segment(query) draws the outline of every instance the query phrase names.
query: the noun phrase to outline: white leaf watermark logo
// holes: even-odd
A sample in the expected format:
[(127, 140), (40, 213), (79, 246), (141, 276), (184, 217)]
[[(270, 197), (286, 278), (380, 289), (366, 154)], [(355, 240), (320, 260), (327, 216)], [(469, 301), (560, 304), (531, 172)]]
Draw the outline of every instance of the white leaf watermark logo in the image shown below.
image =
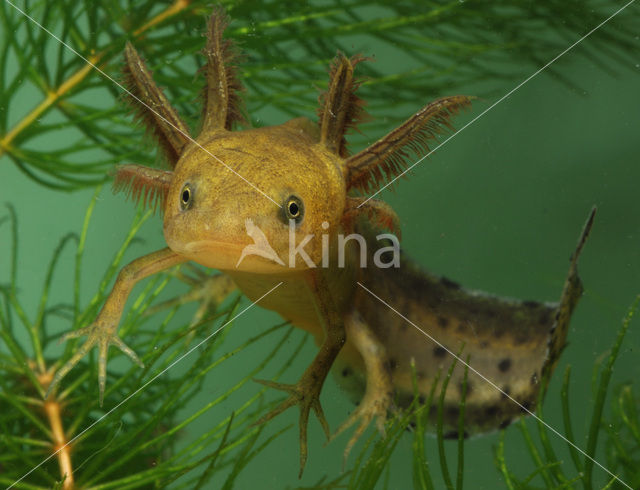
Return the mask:
[(254, 240), (254, 244), (250, 244), (244, 247), (242, 251), (241, 256), (235, 267), (237, 268), (245, 257), (249, 255), (257, 255), (274, 261), (280, 265), (285, 266), (285, 264), (276, 253), (270, 245), (265, 235), (260, 228), (254, 224), (251, 218), (247, 218), (245, 221), (246, 234)]
[[(277, 263), (282, 266), (287, 266), (270, 245), (266, 236), (260, 228), (256, 226), (251, 218), (246, 218), (245, 223), (247, 235), (253, 239), (254, 243), (245, 246), (237, 263), (236, 268), (240, 265), (244, 258), (250, 255), (257, 255)], [(375, 236), (376, 241), (381, 245), (373, 255), (374, 266), (380, 268), (400, 267), (400, 246), (398, 238), (394, 234), (384, 233)], [(289, 220), (289, 232), (288, 267), (296, 268), (296, 256), (298, 256), (311, 268), (317, 267), (304, 249), (314, 236), (313, 234), (304, 236), (302, 240), (296, 244), (296, 225), (295, 220)], [(366, 268), (369, 257), (367, 253), (367, 246), (373, 244), (374, 240), (368, 240), (362, 235), (355, 233), (345, 236), (341, 234), (337, 234), (338, 260), (338, 268), (345, 268), (345, 250), (349, 241), (355, 241), (359, 247), (359, 263), (361, 268)], [(329, 235), (322, 234), (322, 267), (329, 267)], [(326, 230), (330, 225), (326, 222), (322, 222), (322, 228)]]

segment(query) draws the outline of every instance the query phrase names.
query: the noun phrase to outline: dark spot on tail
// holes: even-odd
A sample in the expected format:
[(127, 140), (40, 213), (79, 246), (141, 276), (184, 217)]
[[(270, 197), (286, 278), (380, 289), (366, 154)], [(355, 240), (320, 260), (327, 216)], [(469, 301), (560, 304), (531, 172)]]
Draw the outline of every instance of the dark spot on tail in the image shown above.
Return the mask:
[(433, 355), (438, 358), (440, 358), (445, 357), (445, 356), (447, 352), (445, 348), (441, 346), (435, 346), (433, 350)]
[(456, 404), (455, 406), (448, 406), (446, 409), (446, 415), (448, 419), (457, 419), (459, 416), (459, 408)]
[[(444, 434), (443, 437), (445, 439), (450, 439), (448, 440), (454, 439), (458, 439), (460, 433), (456, 430), (451, 430)], [(468, 439), (469, 435), (467, 431), (463, 431), (463, 437), (464, 439)]]
[(498, 405), (490, 405), (485, 409), (485, 413), (486, 417), (491, 419), (496, 417), (500, 411)]
[[(471, 394), (473, 391), (473, 384), (469, 381), (467, 380), (466, 390), (466, 394), (465, 397), (468, 398)], [(464, 381), (459, 382), (459, 390), (461, 395), (461, 397), (464, 391)]]
[(504, 399), (508, 398), (510, 395), (510, 387), (509, 385), (505, 385), (502, 389), (501, 394), (501, 398)]
[(539, 323), (543, 325), (547, 325), (552, 322), (550, 317), (551, 311), (547, 309), (545, 309), (540, 315), (539, 319)]
[(458, 290), (462, 287), (459, 284), (443, 276), (440, 280), (441, 284), (446, 287), (450, 289)]
[(397, 367), (397, 360), (393, 358), (390, 358), (388, 361), (388, 367), (390, 371), (395, 371), (395, 370)]
[(498, 363), (498, 367), (499, 371), (504, 373), (508, 371), (511, 367), (512, 362), (510, 358), (504, 358)]
[(531, 411), (532, 411), (533, 404), (532, 400), (524, 400), (521, 405), (520, 410), (523, 413), (528, 413)]
[(438, 407), (436, 405), (432, 404), (429, 409), (429, 416), (432, 420), (437, 414)]
[(438, 296), (434, 294), (435, 295), (429, 296), (429, 297), (427, 301), (428, 305), (431, 309), (436, 309), (441, 305), (442, 301), (442, 299)]

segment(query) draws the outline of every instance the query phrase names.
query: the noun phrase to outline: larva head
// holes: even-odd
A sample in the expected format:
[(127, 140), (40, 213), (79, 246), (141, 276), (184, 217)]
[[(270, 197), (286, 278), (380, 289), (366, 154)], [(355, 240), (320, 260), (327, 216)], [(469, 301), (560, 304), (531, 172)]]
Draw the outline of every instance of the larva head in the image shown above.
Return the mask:
[[(206, 266), (223, 270), (237, 270), (258, 273), (289, 272), (320, 264), (322, 259), (322, 234), (329, 234), (338, 227), (344, 210), (346, 194), (340, 158), (324, 150), (316, 142), (307, 120), (295, 120), (283, 125), (239, 132), (217, 131), (207, 140), (201, 140), (202, 147), (191, 145), (177, 163), (165, 205), (164, 236), (170, 248)], [(309, 256), (309, 264), (299, 252), (294, 263), (289, 258), (290, 247), (299, 245), (306, 240), (303, 251)]]
[[(353, 156), (347, 151), (345, 134), (364, 118), (363, 102), (355, 93), (360, 83), (354, 77), (354, 68), (363, 58), (348, 58), (339, 52), (331, 66), (327, 90), (320, 97), (317, 127), (304, 118), (278, 126), (232, 133), (233, 126), (244, 121), (244, 111), (239, 93), (243, 90), (235, 69), (235, 48), (222, 36), (228, 20), (218, 9), (208, 23), (204, 71), (206, 79), (201, 130), (195, 145), (188, 134), (188, 129), (153, 80), (149, 71), (131, 45), (126, 48), (127, 81), (138, 115), (158, 141), (175, 172), (165, 172), (127, 165), (118, 170), (116, 189), (128, 190), (133, 197), (165, 206), (164, 232), (167, 243), (173, 250), (207, 266), (225, 270), (235, 269), (263, 273), (311, 267), (323, 262), (323, 235), (333, 235), (347, 221), (367, 211), (361, 207), (367, 200), (354, 207), (348, 192), (370, 193), (379, 190), (386, 180), (403, 172), (408, 149), (420, 154), (429, 152), (427, 142), (448, 126), (450, 116), (469, 104), (469, 97), (458, 96), (441, 99), (425, 107), (389, 134)], [(373, 205), (374, 214), (387, 216), (383, 221), (393, 221), (393, 213)], [(346, 200), (350, 200), (349, 210), (344, 214)]]

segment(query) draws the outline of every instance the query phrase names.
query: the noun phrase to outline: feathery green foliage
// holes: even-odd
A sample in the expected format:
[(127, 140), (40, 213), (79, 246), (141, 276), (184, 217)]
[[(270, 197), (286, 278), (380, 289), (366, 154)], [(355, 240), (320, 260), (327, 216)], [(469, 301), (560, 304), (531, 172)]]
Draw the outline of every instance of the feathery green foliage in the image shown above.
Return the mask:
[[(210, 479), (222, 474), (227, 489), (250, 461), (289, 427), (260, 438), (263, 428), (251, 426), (273, 403), (264, 403), (261, 390), (203, 433), (181, 446), (179, 434), (223, 402), (276, 358), (281, 346), (291, 338), (292, 328), (283, 324), (272, 326), (233, 348), (223, 342), (239, 309), (240, 297), (221, 307), (214, 315), (193, 326), (175, 326), (175, 314), (183, 305), (175, 303), (158, 324), (158, 313), (150, 317), (145, 314), (173, 276), (169, 273), (157, 275), (136, 297), (120, 329), (143, 346), (145, 370), (132, 366), (120, 374), (110, 371), (106, 399), (121, 400), (102, 416), (97, 405), (96, 362), (92, 356), (70, 375), (63, 387), (46, 401), (41, 400), (54, 368), (70, 355), (74, 347), (69, 345), (60, 359), (53, 363), (43, 354), (56, 339), (48, 331), (51, 318), (62, 317), (76, 328), (94, 319), (126, 251), (148, 214), (138, 213), (127, 238), (106, 271), (97, 293), (85, 306), (79, 304), (80, 274), (85, 252), (84, 244), (98, 191), (88, 208), (81, 235), (67, 234), (53, 253), (35, 318), (27, 313), (19, 300), (18, 245), (17, 219), (11, 206), (0, 226), (11, 230), (13, 246), (9, 282), (0, 288), (0, 335), (9, 352), (0, 352), (0, 400), (7, 409), (0, 411), (1, 441), (5, 449), (0, 457), (0, 483), (10, 485), (24, 476), (16, 488), (47, 488), (63, 484), (56, 470), (62, 456), (52, 452), (63, 443), (70, 443), (75, 484), (88, 488), (138, 488), (150, 485), (175, 488), (206, 488)], [(613, 366), (640, 300), (640, 295), (627, 315), (606, 363), (601, 367), (592, 412), (585, 457), (570, 445), (576, 475), (565, 476), (565, 467), (555, 451), (563, 442), (544, 425), (537, 423), (541, 452), (528, 428), (532, 421), (521, 421), (520, 427), (536, 470), (522, 480), (508, 465), (503, 438), (496, 451), (496, 464), (509, 488), (535, 488), (530, 484), (539, 476), (547, 488), (570, 488), (579, 483), (586, 489), (594, 488), (592, 480), (601, 481), (604, 473), (592, 474), (599, 434), (607, 435), (606, 466), (631, 485), (637, 485), (640, 454), (640, 404), (630, 384), (618, 389), (610, 424), (600, 421)], [(413, 481), (416, 488), (435, 489), (432, 477), (435, 467), (448, 488), (463, 489), (465, 429), (463, 396), (458, 433), (457, 470), (453, 478), (447, 460), (441, 415), (448, 383), (456, 363), (452, 364), (445, 376), (440, 393), (435, 393), (435, 385), (425, 402), (420, 404), (417, 389), (411, 407), (388, 420), (384, 437), (373, 432), (347, 472), (319, 484), (315, 488), (387, 488), (390, 475), (389, 460), (409, 425), (413, 429)], [(205, 376), (248, 346), (275, 336), (277, 340), (271, 352), (225, 392), (185, 416), (184, 409), (202, 389)], [(50, 304), (49, 294), (63, 251), (75, 242), (76, 279), (70, 303)], [(438, 406), (439, 422), (435, 428), (438, 454), (427, 455), (425, 449), (430, 405)], [(568, 395), (569, 368), (562, 387), (562, 401), (565, 418), (565, 438), (581, 447), (582, 443), (574, 441)], [(291, 356), (279, 365), (281, 374), (291, 363), (304, 343), (304, 336)], [(19, 329), (25, 329), (29, 336), (29, 346), (19, 341)], [(185, 357), (189, 368), (167, 372)], [(196, 348), (187, 348), (184, 341), (195, 335)], [(612, 478), (609, 488), (627, 488)], [(542, 406), (538, 406), (537, 414), (544, 418)], [(152, 319), (154, 327), (144, 329)]]
[(618, 387), (612, 400), (613, 414), (610, 419), (605, 421), (602, 426), (606, 432), (607, 456), (606, 463), (611, 470), (620, 473), (624, 479), (634, 488), (640, 487), (640, 398), (630, 383)]
[[(159, 322), (158, 315), (148, 318), (145, 313), (172, 277), (164, 273), (150, 281), (135, 299), (121, 328), (148, 346), (144, 370), (133, 366), (117, 376), (112, 372), (106, 396), (120, 402), (100, 416), (94, 379), (96, 367), (93, 356), (56, 392), (45, 401), (42, 396), (55, 368), (72, 353), (73, 346), (54, 364), (43, 354), (56, 339), (48, 330), (52, 317), (62, 317), (76, 327), (94, 318), (106, 295), (106, 289), (120, 265), (124, 251), (129, 247), (139, 227), (150, 214), (138, 213), (129, 235), (106, 272), (98, 292), (86, 306), (78, 304), (80, 268), (83, 264), (85, 239), (97, 192), (88, 210), (81, 235), (70, 234), (63, 237), (51, 260), (36, 317), (24, 310), (19, 299), (18, 248), (17, 218), (9, 206), (9, 224), (13, 236), (11, 281), (0, 289), (0, 335), (9, 352), (0, 352), (0, 398), (3, 408), (0, 418), (2, 447), (0, 483), (10, 485), (25, 476), (16, 488), (49, 488), (60, 481), (57, 468), (66, 455), (73, 463), (66, 467), (72, 470), (75, 484), (84, 488), (136, 488), (154, 485), (162, 488), (180, 478), (180, 484), (174, 488), (201, 488), (214, 473), (226, 472), (229, 486), (244, 465), (268, 446), (279, 432), (257, 443), (262, 427), (250, 427), (269, 405), (262, 402), (263, 389), (209, 429), (180, 448), (178, 435), (199, 418), (209, 413), (262, 370), (292, 333), (292, 328), (283, 324), (267, 329), (230, 349), (224, 340), (239, 309), (239, 297), (204, 321), (191, 327), (170, 325), (179, 305), (170, 309)], [(252, 367), (249, 374), (236, 380), (231, 388), (186, 416), (183, 409), (201, 390), (206, 374), (220, 366), (241, 350), (268, 337), (277, 337), (272, 353)], [(48, 294), (65, 248), (76, 242), (76, 281), (70, 303), (50, 304)], [(196, 347), (186, 350), (184, 339), (195, 333)], [(29, 346), (19, 341), (22, 328), (29, 332)], [(168, 371), (184, 358), (188, 368)], [(193, 469), (206, 466), (206, 470), (193, 476)], [(144, 328), (151, 321), (155, 327)], [(290, 365), (291, 358), (281, 366)]]
[[(227, 34), (239, 43), (246, 56), (239, 70), (248, 91), (248, 108), (255, 125), (261, 125), (260, 111), (267, 106), (289, 117), (314, 114), (319, 87), (325, 84), (327, 66), (336, 51), (373, 55), (379, 51), (401, 52), (413, 58), (421, 68), (400, 68), (393, 74), (382, 72), (372, 63), (362, 64), (358, 73), (366, 79), (360, 93), (374, 114), (388, 117), (388, 107), (404, 104), (413, 111), (428, 100), (474, 86), (476, 95), (487, 95), (496, 90), (485, 81), (508, 80), (514, 83), (543, 65), (613, 12), (611, 3), (598, 0), (528, 2), (510, 1), (486, 3), (478, 0), (429, 2), (384, 0), (373, 5), (359, 0), (303, 2), (290, 0), (269, 2), (237, 1), (222, 2), (234, 22)], [(0, 5), (0, 64), (6, 72), (0, 80), (0, 155), (7, 157), (28, 176), (49, 187), (68, 190), (91, 186), (108, 179), (107, 171), (116, 163), (153, 164), (150, 153), (140, 146), (142, 130), (132, 131), (127, 106), (118, 101), (124, 92), (114, 83), (121, 79), (122, 53), (126, 42), (130, 40), (150, 62), (155, 78), (187, 121), (197, 121), (202, 80), (193, 75), (202, 62), (204, 19), (210, 12), (210, 3), (200, 0), (163, 3), (147, 0), (136, 3), (59, 0), (55, 2), (25, 2), (17, 6), (51, 32), (45, 32), (6, 1)], [(629, 11), (612, 22), (616, 28), (595, 31), (584, 55), (603, 68), (635, 62), (631, 36), (635, 34)], [(396, 123), (395, 117), (370, 123), (366, 133), (375, 136)], [(61, 138), (57, 147), (42, 148), (38, 143), (45, 136), (62, 134), (71, 128), (73, 136)], [(51, 33), (74, 49), (74, 53), (52, 37)], [(576, 83), (555, 72), (558, 79), (570, 84)], [(357, 145), (364, 141), (356, 136), (353, 142)], [(88, 64), (99, 67), (103, 75)]]
[[(359, 93), (377, 117), (364, 131), (371, 138), (383, 134), (399, 120), (389, 107), (401, 105), (415, 109), (432, 98), (476, 86), (475, 95), (494, 96), (496, 79), (514, 86), (620, 7), (604, 1), (482, 2), (474, 0), (445, 2), (389, 1), (376, 3), (337, 0), (325, 2), (224, 2), (233, 21), (229, 32), (247, 55), (239, 70), (248, 90), (246, 98), (254, 126), (276, 122), (279, 117), (314, 114), (318, 89), (326, 83), (326, 69), (337, 48), (349, 54), (403, 51), (418, 62), (411, 68), (399, 67), (391, 73), (370, 62), (358, 68), (365, 81)], [(113, 163), (131, 162), (157, 165), (152, 152), (140, 145), (143, 130), (134, 129), (120, 90), (3, 1), (0, 7), (0, 66), (0, 165), (15, 164), (30, 178), (55, 189), (72, 190), (104, 182)], [(223, 330), (210, 346), (191, 354), (197, 357), (186, 372), (161, 377), (115, 411), (112, 421), (104, 420), (83, 434), (74, 448), (75, 482), (94, 488), (166, 487), (207, 488), (213, 478), (229, 488), (240, 473), (280, 432), (261, 434), (249, 425), (268, 410), (268, 404), (256, 396), (211, 426), (209, 431), (182, 447), (179, 436), (197, 419), (223, 402), (228, 392), (187, 416), (181, 410), (201, 389), (204, 374), (230, 359), (242, 346), (228, 350)], [(84, 326), (96, 314), (143, 217), (139, 215), (124, 246), (107, 271), (98, 292), (86, 306), (80, 304), (79, 284), (88, 220), (80, 236), (66, 235), (55, 252), (37, 311), (32, 313), (21, 304), (16, 239), (11, 272), (2, 271), (1, 334), (8, 351), (0, 350), (1, 418), (0, 482), (10, 484), (51, 454), (52, 429), (43, 411), (42, 380), (51, 367), (45, 351), (56, 340), (46, 328), (53, 318), (63, 317), (70, 327)], [(209, 3), (201, 1), (165, 3), (147, 1), (129, 3), (64, 1), (23, 3), (19, 6), (115, 79), (120, 80), (123, 45), (130, 39), (147, 59), (157, 79), (186, 120), (196, 124), (202, 80), (193, 74), (203, 61), (199, 54)], [(108, 396), (121, 401), (184, 353), (184, 340), (194, 331), (200, 340), (238, 312), (238, 303), (224, 306), (211, 320), (191, 328), (171, 323), (180, 307), (171, 310), (146, 331), (146, 313), (171, 277), (160, 274), (139, 293), (121, 329), (147, 352), (145, 372), (133, 367), (120, 373), (109, 371)], [(330, 475), (317, 488), (372, 486), (393, 488), (389, 462), (410, 421), (414, 421), (412, 478), (416, 488), (432, 488), (445, 472), (451, 485), (462, 486), (461, 472), (450, 476), (445, 451), (426, 454), (425, 431), (432, 430), (418, 414), (404, 413), (389, 421), (384, 439), (373, 434), (345, 475)], [(508, 441), (497, 446), (495, 459), (508, 488), (587, 486), (585, 458), (572, 447), (567, 449), (576, 469), (567, 470), (560, 440), (540, 426), (536, 445), (534, 420), (520, 426), (536, 471), (524, 477), (510, 466)], [(605, 465), (633, 487), (640, 486), (638, 395), (631, 384), (617, 389), (608, 425), (593, 417), (590, 439), (594, 453), (599, 436), (606, 440)], [(637, 34), (632, 21), (639, 11), (634, 4), (607, 29), (597, 31), (580, 53), (608, 72), (636, 63), (631, 38)], [(65, 397), (63, 423), (70, 437), (98, 420), (94, 357), (90, 357), (71, 374), (56, 397)], [(76, 284), (68, 304), (49, 304), (51, 285), (60, 256), (76, 242)], [(22, 488), (55, 487), (60, 479), (55, 457), (29, 475)], [(574, 438), (568, 392), (570, 387), (568, 371), (562, 391), (565, 437), (586, 449), (586, 441)], [(270, 335), (281, 345), (292, 335), (283, 327), (274, 327), (246, 341), (247, 346)], [(595, 399), (594, 414), (602, 411), (609, 379), (606, 375)], [(247, 376), (234, 380), (239, 388), (275, 354), (275, 350)], [(42, 138), (63, 133), (56, 146), (41, 147)], [(22, 328), (29, 336), (29, 345), (22, 345), (14, 335)], [(15, 230), (16, 219), (6, 218), (0, 230)], [(593, 467), (594, 486), (608, 479)], [(458, 468), (464, 467), (463, 442), (459, 441)], [(277, 108), (278, 115), (263, 119), (266, 107)], [(579, 83), (554, 71), (559, 83)], [(356, 133), (352, 139), (356, 147), (366, 140)], [(69, 357), (74, 344), (66, 345), (62, 359)], [(440, 447), (447, 444), (440, 431), (436, 438)], [(612, 480), (609, 488), (626, 488)]]

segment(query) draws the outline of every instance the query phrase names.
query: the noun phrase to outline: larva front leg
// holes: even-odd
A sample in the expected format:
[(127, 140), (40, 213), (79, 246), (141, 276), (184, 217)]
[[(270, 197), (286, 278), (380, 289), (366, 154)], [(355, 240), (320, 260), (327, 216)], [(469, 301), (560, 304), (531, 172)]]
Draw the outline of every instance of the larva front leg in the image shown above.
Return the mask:
[(117, 347), (142, 368), (143, 364), (133, 350), (128, 347), (117, 335), (117, 330), (128, 296), (137, 282), (151, 275), (189, 260), (166, 247), (133, 261), (121, 269), (113, 288), (95, 321), (90, 325), (81, 329), (69, 332), (62, 337), (61, 341), (86, 335), (87, 339), (77, 352), (57, 371), (45, 395), (45, 399), (65, 376), (94, 346), (98, 346), (99, 354), (99, 402), (102, 407), (106, 380), (106, 369), (108, 348), (112, 345)]

